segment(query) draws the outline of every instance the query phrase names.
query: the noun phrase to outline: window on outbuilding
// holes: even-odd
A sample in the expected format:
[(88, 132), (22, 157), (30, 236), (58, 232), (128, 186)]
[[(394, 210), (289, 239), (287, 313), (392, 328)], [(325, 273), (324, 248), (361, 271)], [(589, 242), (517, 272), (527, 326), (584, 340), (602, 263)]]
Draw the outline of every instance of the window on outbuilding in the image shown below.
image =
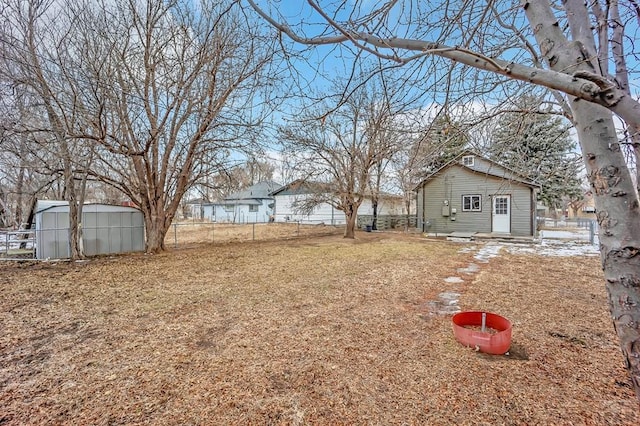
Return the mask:
[(224, 210), (227, 212), (233, 212), (234, 210), (234, 205), (232, 204), (228, 204), (224, 205)]
[(462, 211), (469, 212), (478, 212), (482, 211), (481, 195), (462, 195)]
[(462, 159), (462, 164), (465, 166), (474, 166), (474, 161), (475, 157), (471, 155), (467, 155), (469, 156), (463, 156)]
[(258, 212), (259, 208), (259, 206), (257, 205), (249, 205), (249, 212)]

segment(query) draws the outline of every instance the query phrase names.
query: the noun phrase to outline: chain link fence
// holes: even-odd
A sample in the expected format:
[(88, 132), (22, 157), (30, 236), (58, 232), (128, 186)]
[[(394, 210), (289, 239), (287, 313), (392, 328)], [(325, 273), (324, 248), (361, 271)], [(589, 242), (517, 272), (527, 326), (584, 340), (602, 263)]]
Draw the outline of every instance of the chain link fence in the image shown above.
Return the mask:
[(538, 218), (538, 227), (541, 238), (566, 239), (588, 242), (591, 244), (599, 244), (598, 233), (598, 222), (594, 219), (581, 218), (563, 219)]
[(217, 243), (287, 239), (311, 236), (336, 235), (344, 232), (344, 225), (331, 225), (306, 223), (298, 221), (294, 222), (250, 223), (241, 224), (206, 222), (183, 222), (173, 223), (165, 238), (165, 246), (170, 247), (177, 247), (189, 244), (204, 243)]
[[(219, 243), (287, 239), (315, 236), (334, 235), (341, 235), (344, 231), (344, 225), (333, 225), (306, 223), (297, 221), (282, 223), (250, 223), (240, 224), (201, 222), (178, 222), (172, 224), (165, 238), (165, 246), (175, 248), (191, 244), (208, 243)], [(4, 231), (0, 230), (0, 260), (17, 260), (36, 259), (36, 230), (26, 230)], [(68, 228), (49, 230), (41, 232), (61, 232), (68, 233)], [(85, 248), (90, 256), (94, 253), (93, 246), (89, 243)], [(68, 247), (68, 240), (60, 243)], [(104, 232), (110, 232), (110, 228), (105, 228)], [(119, 229), (118, 233), (127, 232)], [(67, 256), (59, 256), (63, 258)]]
[(4, 231), (0, 230), (0, 259), (11, 260), (18, 260), (31, 259), (35, 258), (35, 251), (36, 239), (34, 230), (20, 230)]

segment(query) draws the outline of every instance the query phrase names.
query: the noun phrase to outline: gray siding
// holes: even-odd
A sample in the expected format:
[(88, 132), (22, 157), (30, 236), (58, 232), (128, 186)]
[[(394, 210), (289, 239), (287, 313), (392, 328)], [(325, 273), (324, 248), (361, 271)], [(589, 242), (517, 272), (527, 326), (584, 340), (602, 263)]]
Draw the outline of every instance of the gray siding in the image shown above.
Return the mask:
[[(459, 165), (453, 165), (442, 170), (418, 188), (418, 227), (432, 233), (471, 232), (492, 233), (492, 195), (511, 195), (511, 234), (515, 236), (531, 236), (533, 227), (532, 198), (532, 189), (528, 186), (508, 179), (492, 176), (479, 172), (475, 172)], [(462, 195), (481, 195), (481, 212), (462, 212)], [(443, 200), (448, 200), (450, 209), (456, 209), (455, 221), (451, 220), (452, 216), (446, 217), (442, 215)], [(487, 165), (496, 168), (490, 173), (496, 173), (498, 168), (487, 161)], [(482, 166), (483, 162), (476, 156), (476, 165)]]
[[(83, 241), (84, 250), (87, 255), (134, 252), (144, 250), (144, 219), (141, 211), (130, 207), (103, 205), (84, 205), (82, 217)], [(54, 206), (36, 213), (36, 258), (41, 259), (49, 258), (53, 259), (68, 258), (70, 254), (69, 233), (69, 219), (68, 206)]]

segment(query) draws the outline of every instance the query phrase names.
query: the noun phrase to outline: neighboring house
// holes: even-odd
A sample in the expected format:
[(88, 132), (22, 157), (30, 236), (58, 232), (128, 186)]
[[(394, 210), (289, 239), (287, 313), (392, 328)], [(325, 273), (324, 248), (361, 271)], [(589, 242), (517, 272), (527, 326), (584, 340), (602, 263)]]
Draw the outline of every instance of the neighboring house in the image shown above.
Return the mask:
[(593, 195), (591, 191), (586, 191), (582, 199), (572, 202), (568, 203), (566, 214), (568, 218), (575, 219), (590, 219), (594, 220), (598, 218), (596, 216), (595, 201)]
[(195, 198), (188, 201), (182, 205), (181, 213), (183, 219), (191, 219), (198, 220), (202, 219), (203, 207), (206, 203), (205, 199), (199, 198)]
[(274, 198), (269, 194), (281, 185), (271, 181), (265, 181), (256, 184), (241, 191), (231, 194), (219, 203), (202, 204), (203, 219), (219, 222), (238, 223), (260, 223), (269, 222), (271, 214), (273, 216), (273, 208)]
[(425, 232), (438, 234), (463, 233), (479, 233), (521, 236), (536, 236), (536, 198), (540, 185), (521, 176), (517, 173), (475, 153), (467, 151), (424, 179), (415, 189), (417, 197), (418, 228)]
[[(337, 209), (327, 202), (322, 202), (318, 204), (309, 212), (302, 211), (300, 206), (305, 200), (324, 193), (324, 185), (319, 183), (297, 180), (279, 188), (271, 193), (275, 200), (275, 211), (274, 216), (276, 222), (298, 221), (306, 223), (321, 223), (335, 225), (346, 223), (344, 212)], [(378, 215), (392, 215), (403, 214), (403, 202), (402, 197), (390, 194), (382, 194), (378, 203)], [(373, 214), (371, 198), (367, 197), (363, 201), (358, 210), (359, 215), (369, 215)]]

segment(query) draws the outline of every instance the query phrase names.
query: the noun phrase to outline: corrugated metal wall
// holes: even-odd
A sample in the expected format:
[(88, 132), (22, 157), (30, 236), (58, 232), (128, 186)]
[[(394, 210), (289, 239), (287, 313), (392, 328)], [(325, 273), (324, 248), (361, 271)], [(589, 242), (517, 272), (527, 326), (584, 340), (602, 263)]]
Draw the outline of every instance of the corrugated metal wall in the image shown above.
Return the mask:
[[(144, 224), (142, 212), (134, 208), (102, 205), (88, 205), (83, 207), (82, 223), (83, 235), (83, 243), (85, 254), (90, 256), (95, 255), (144, 251)], [(57, 206), (36, 213), (36, 258), (41, 259), (61, 259), (70, 257), (68, 206)]]

